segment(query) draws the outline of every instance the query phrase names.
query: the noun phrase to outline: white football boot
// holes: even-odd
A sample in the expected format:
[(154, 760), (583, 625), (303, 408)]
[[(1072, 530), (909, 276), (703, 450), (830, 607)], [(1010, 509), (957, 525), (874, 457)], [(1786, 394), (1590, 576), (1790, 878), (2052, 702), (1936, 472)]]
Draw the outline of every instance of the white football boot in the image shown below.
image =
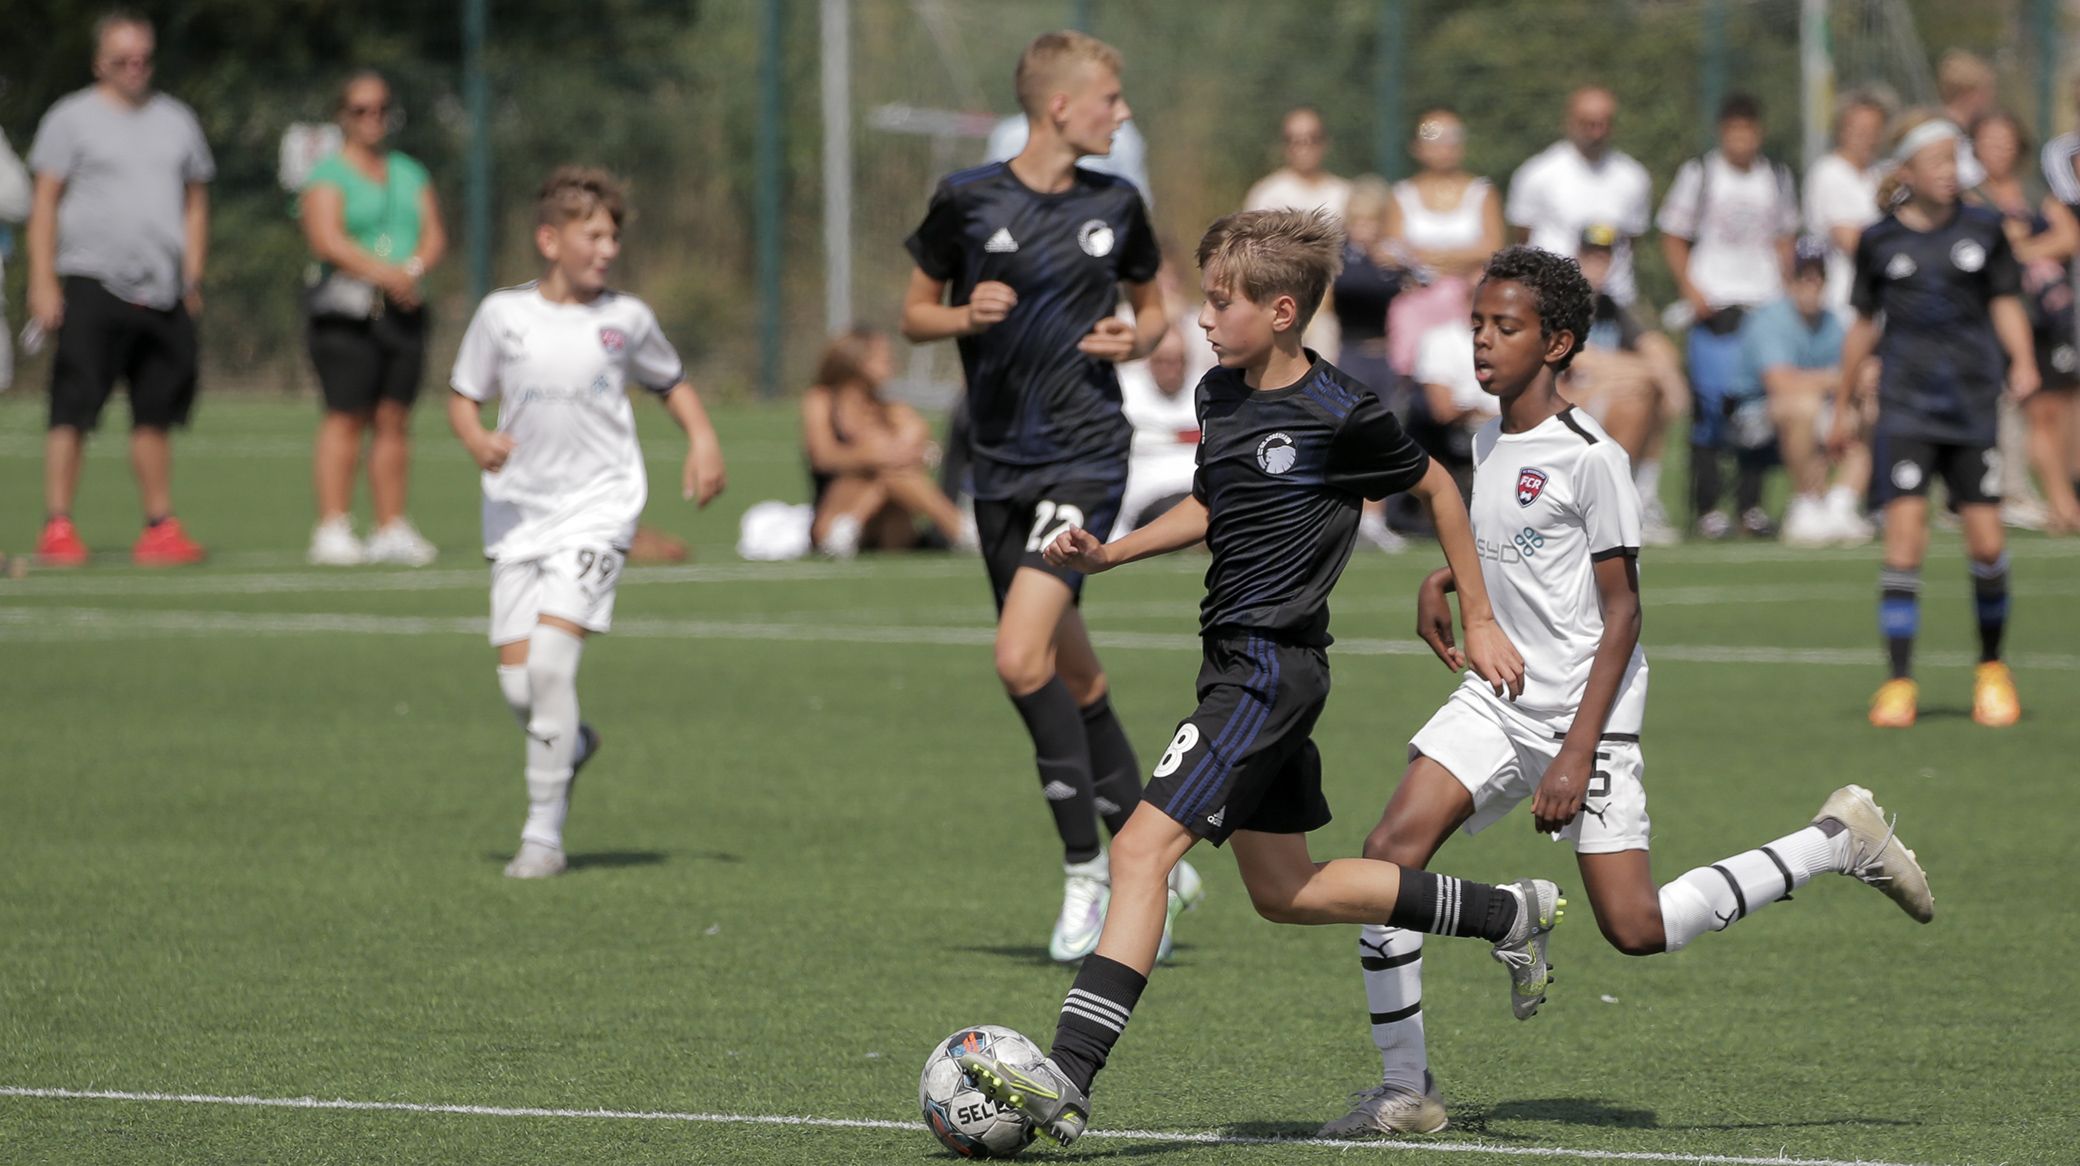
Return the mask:
[(1781, 532), (1782, 541), (1789, 547), (1814, 548), (1830, 545), (1840, 537), (1839, 529), (1820, 497), (1806, 495), (1795, 495), (1788, 504)]
[(419, 532), (408, 519), (400, 517), (384, 525), (371, 534), (367, 548), (369, 562), (415, 567), (427, 566), (437, 558), (437, 548)]
[(1165, 925), (1157, 956), (1159, 963), (1168, 963), (1173, 953), (1173, 931), (1178, 918), (1185, 912), (1196, 908), (1204, 898), (1205, 893), (1202, 878), (1187, 861), (1180, 859), (1173, 869), (1169, 878)]
[(1545, 1001), (1552, 977), (1546, 953), (1551, 931), (1564, 915), (1566, 902), (1553, 882), (1541, 879), (1525, 879), (1496, 888), (1515, 897), (1520, 910), (1508, 936), (1494, 945), (1490, 955), (1510, 970), (1512, 1011), (1518, 1020), (1529, 1020)]
[(536, 879), (553, 877), (565, 873), (567, 862), (564, 852), (560, 848), (548, 846), (532, 840), (524, 839), (517, 853), (504, 869), (504, 877), (520, 879)]
[(1081, 960), (1095, 949), (1100, 937), (1109, 900), (1109, 870), (1106, 855), (1101, 853), (1096, 858), (1080, 864), (1064, 864), (1065, 884), (1062, 906), (1049, 943), (1048, 956), (1056, 962), (1073, 963)]
[(1399, 1085), (1385, 1084), (1354, 1094), (1352, 1107), (1346, 1115), (1322, 1125), (1317, 1136), (1339, 1138), (1375, 1134), (1434, 1134), (1444, 1131), (1449, 1124), (1443, 1096), (1431, 1074), (1426, 1070), (1424, 1074), (1424, 1093), (1414, 1093)]
[(349, 519), (343, 515), (320, 522), (314, 529), (307, 554), (307, 561), (314, 566), (352, 566), (367, 562), (367, 549), (360, 539), (355, 536)]
[(1844, 873), (1878, 889), (1918, 922), (1927, 923), (1933, 918), (1933, 898), (1925, 874), (1914, 853), (1895, 836), (1896, 818), (1889, 820), (1868, 789), (1852, 784), (1839, 789), (1830, 796), (1813, 820), (1815, 824), (1834, 818), (1845, 827), (1852, 841)]

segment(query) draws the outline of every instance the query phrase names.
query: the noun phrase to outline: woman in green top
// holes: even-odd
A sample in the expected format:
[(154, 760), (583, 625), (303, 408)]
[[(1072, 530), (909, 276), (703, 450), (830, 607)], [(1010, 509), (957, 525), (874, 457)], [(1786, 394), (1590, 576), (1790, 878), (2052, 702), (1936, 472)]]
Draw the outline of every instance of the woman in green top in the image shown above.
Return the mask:
[[(310, 562), (329, 566), (379, 561), (424, 566), (436, 552), (405, 516), (409, 455), (409, 416), (423, 373), (427, 324), (422, 288), (424, 277), (441, 260), (447, 245), (434, 192), (424, 166), (401, 152), (385, 149), (394, 101), (387, 81), (374, 71), (360, 71), (343, 85), (337, 114), (344, 138), (341, 150), (316, 164), (302, 195), (299, 220), (319, 268), (311, 289), (309, 345), (326, 404), (313, 459), (319, 521), (309, 551)], [(362, 434), (374, 427), (369, 457), (370, 488), (376, 526), (365, 544), (354, 535), (349, 515)]]

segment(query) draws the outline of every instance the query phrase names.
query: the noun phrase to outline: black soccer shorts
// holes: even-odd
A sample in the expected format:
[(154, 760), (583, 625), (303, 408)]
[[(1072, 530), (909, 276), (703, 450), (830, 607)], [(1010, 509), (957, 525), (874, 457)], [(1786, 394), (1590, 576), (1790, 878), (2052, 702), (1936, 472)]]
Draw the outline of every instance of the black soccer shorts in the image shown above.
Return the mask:
[(182, 305), (163, 311), (123, 301), (93, 279), (70, 275), (63, 280), (65, 314), (53, 361), (49, 420), (50, 428), (68, 427), (92, 432), (119, 378), (127, 381), (134, 428), (169, 429), (187, 424), (197, 387), (198, 348), (194, 324)]
[(1203, 666), (1198, 679), (1199, 708), (1182, 723), (1155, 768), (1142, 797), (1196, 835), (1220, 845), (1237, 829), (1287, 834), (1310, 832), (1327, 824), (1332, 816), (1321, 787), (1321, 760), (1310, 734), (1325, 704), (1331, 681), (1323, 649), (1279, 643), (1259, 635), (1238, 632), (1205, 636)]
[(1942, 443), (1880, 434), (1873, 444), (1872, 505), (1876, 508), (1897, 497), (1926, 497), (1930, 482), (1940, 475), (1953, 505), (1998, 504), (2001, 500), (2002, 456), (1997, 448), (1990, 445)]
[(1113, 481), (1077, 481), (1056, 483), (1029, 490), (1007, 499), (978, 499), (973, 503), (980, 546), (998, 609), (1001, 610), (1016, 572), (1024, 566), (1039, 570), (1067, 582), (1079, 602), (1084, 575), (1072, 569), (1047, 565), (1041, 551), (1070, 526), (1085, 528), (1101, 540), (1107, 539), (1119, 514), (1125, 487), (1124, 479)]

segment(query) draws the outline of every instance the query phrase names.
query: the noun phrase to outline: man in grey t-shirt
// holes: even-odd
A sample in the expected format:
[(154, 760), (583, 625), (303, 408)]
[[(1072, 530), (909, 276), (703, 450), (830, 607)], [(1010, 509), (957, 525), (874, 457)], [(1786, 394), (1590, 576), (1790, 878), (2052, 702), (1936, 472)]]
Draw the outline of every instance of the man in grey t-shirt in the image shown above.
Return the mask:
[(185, 535), (172, 511), (170, 429), (186, 423), (196, 391), (197, 353), (194, 325), (207, 246), (208, 184), (214, 173), (213, 159), (192, 110), (150, 87), (155, 40), (151, 25), (132, 15), (103, 17), (96, 27), (95, 84), (62, 99), (45, 114), (28, 155), (36, 183), (28, 230), (29, 308), (34, 324), (57, 336), (46, 452), (46, 524), (38, 545), (38, 560), (48, 566), (81, 566), (89, 553), (71, 520), (85, 434), (93, 430), (118, 378), (127, 381), (132, 414), (131, 456), (147, 526), (132, 552), (140, 566), (198, 562), (204, 552)]

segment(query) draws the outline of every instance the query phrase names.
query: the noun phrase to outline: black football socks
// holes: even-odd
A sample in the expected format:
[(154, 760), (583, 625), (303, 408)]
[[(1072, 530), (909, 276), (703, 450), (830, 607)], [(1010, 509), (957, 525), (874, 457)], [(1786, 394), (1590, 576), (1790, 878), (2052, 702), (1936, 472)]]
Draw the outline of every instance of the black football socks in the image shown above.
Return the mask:
[(1104, 1067), (1113, 1046), (1118, 1041), (1147, 982), (1146, 977), (1125, 965), (1095, 954), (1086, 957), (1063, 1003), (1050, 1054), (1057, 1068), (1079, 1089), (1087, 1093), (1097, 1072)]
[(1110, 704), (1108, 695), (1101, 695), (1098, 699), (1080, 710), (1087, 745), (1096, 812), (1102, 817), (1109, 832), (1117, 835), (1133, 812), (1141, 797), (1140, 768), (1129, 740)]
[(1059, 677), (1052, 677), (1041, 688), (1029, 694), (1011, 697), (1033, 740), (1039, 779), (1063, 845), (1066, 864), (1089, 862), (1101, 853), (1093, 799), (1091, 757), (1086, 741), (1085, 724), (1074, 699)]
[(1385, 925), (1440, 935), (1483, 938), (1495, 943), (1507, 938), (1518, 917), (1517, 897), (1498, 887), (1403, 866), (1396, 904)]

